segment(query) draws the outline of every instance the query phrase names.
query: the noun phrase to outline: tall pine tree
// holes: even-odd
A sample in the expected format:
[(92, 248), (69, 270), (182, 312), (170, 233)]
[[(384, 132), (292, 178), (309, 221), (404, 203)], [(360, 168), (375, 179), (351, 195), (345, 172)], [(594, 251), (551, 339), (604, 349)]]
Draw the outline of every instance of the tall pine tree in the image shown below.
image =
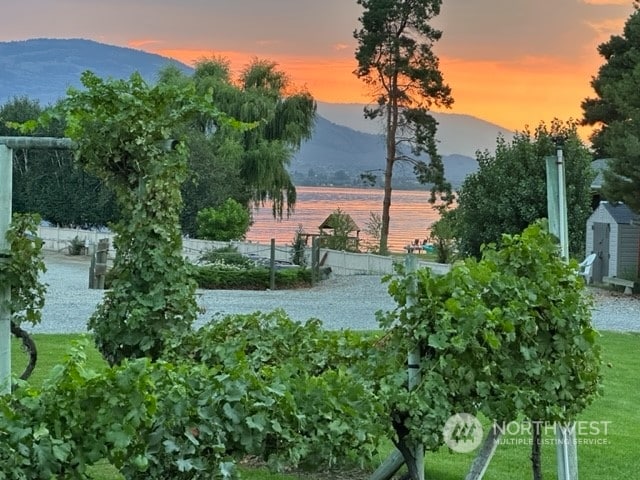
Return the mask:
[(592, 80), (591, 84), (596, 94), (596, 98), (587, 98), (581, 103), (584, 114), (582, 124), (597, 126), (591, 138), (597, 156), (609, 158), (609, 168), (605, 172), (604, 195), (608, 200), (621, 201), (640, 214), (640, 9), (640, 3), (636, 0), (634, 4), (635, 10), (626, 21), (622, 35), (615, 35), (598, 47), (599, 54), (606, 60)]
[(432, 48), (435, 42), (440, 39), (442, 32), (430, 26), (429, 22), (440, 13), (441, 0), (358, 0), (358, 4), (365, 8), (360, 20), (362, 27), (354, 33), (358, 46), (355, 54), (358, 66), (354, 73), (370, 87), (374, 106), (365, 110), (365, 117), (372, 119), (379, 118), (383, 119), (386, 142), (386, 162), (384, 170), (384, 192), (380, 241), (380, 253), (386, 253), (390, 219), (393, 167), (398, 162), (406, 162), (412, 165), (418, 181), (435, 185), (434, 191), (439, 190), (450, 194), (450, 187), (445, 180), (442, 160), (437, 151), (435, 138), (437, 123), (429, 111), (432, 106), (450, 106), (453, 102), (449, 86), (445, 84), (439, 68), (439, 61)]

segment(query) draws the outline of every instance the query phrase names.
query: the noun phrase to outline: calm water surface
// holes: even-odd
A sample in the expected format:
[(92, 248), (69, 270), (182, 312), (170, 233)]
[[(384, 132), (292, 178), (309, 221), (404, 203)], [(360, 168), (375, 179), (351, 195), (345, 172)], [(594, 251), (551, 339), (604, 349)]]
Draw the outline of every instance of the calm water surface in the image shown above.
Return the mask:
[[(383, 194), (382, 189), (368, 189), (321, 187), (297, 187), (297, 200), (295, 212), (287, 219), (280, 221), (274, 220), (269, 206), (261, 208), (254, 214), (254, 222), (247, 235), (247, 240), (263, 243), (267, 243), (274, 237), (277, 245), (290, 245), (300, 224), (307, 233), (318, 233), (318, 227), (328, 216), (338, 208), (351, 216), (361, 230), (365, 229), (371, 212), (381, 213)], [(430, 193), (426, 191), (394, 190), (392, 196), (390, 231), (388, 244), (391, 251), (402, 252), (405, 245), (416, 239), (428, 239), (430, 225), (440, 217), (428, 201)], [(361, 232), (361, 238), (366, 238), (365, 234)]]

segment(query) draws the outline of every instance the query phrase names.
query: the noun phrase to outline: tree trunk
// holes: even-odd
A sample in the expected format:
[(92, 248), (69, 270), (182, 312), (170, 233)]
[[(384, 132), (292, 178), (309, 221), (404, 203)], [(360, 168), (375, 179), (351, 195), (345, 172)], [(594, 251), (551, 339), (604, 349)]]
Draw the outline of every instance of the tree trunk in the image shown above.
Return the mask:
[(389, 232), (393, 169), (396, 158), (396, 134), (398, 126), (398, 109), (397, 98), (391, 97), (387, 106), (386, 125), (386, 165), (384, 175), (384, 191), (380, 245), (380, 255), (388, 255), (388, 236)]
[(389, 253), (388, 248), (388, 241), (390, 218), (390, 213), (392, 189), (392, 176), (393, 162), (387, 161), (384, 178), (384, 191), (382, 215), (381, 219), (380, 252), (381, 255), (386, 255)]
[(410, 440), (410, 432), (405, 425), (405, 421), (408, 415), (409, 414), (396, 412), (398, 413), (392, 415), (392, 425), (397, 435), (397, 439), (392, 439), (395, 446), (402, 455), (405, 464), (409, 472), (402, 478), (408, 480), (419, 480), (424, 479), (424, 472), (419, 472), (417, 466), (415, 451), (415, 445)]
[(397, 442), (395, 446), (401, 453), (404, 459), (406, 467), (407, 467), (408, 473), (401, 478), (408, 480), (420, 480), (420, 473), (417, 469), (417, 464), (414, 452), (415, 451), (412, 445), (406, 442), (405, 439), (402, 439)]
[(541, 426), (541, 422), (533, 422), (534, 426), (532, 436), (532, 440), (531, 460), (532, 464), (533, 480), (542, 480), (541, 457), (541, 431), (540, 433)]
[(36, 365), (37, 359), (37, 351), (35, 343), (28, 333), (22, 329), (19, 325), (12, 321), (11, 322), (11, 333), (22, 341), (23, 348), (27, 353), (29, 357), (28, 363), (20, 377), (23, 380), (27, 380), (31, 375)]

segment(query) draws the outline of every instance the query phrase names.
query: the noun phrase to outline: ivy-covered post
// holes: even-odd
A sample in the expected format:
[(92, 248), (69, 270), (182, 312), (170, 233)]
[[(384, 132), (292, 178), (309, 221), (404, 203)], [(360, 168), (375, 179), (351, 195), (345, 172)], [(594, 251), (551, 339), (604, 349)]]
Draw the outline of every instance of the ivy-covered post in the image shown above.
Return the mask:
[[(421, 354), (419, 345), (416, 343), (408, 353), (407, 361), (408, 375), (408, 388), (410, 390), (416, 390), (421, 380), (420, 370), (421, 365)], [(410, 309), (417, 303), (417, 280), (414, 275), (417, 269), (417, 257), (410, 253), (405, 256), (405, 266), (407, 274), (411, 277), (407, 293), (407, 308)], [(418, 478), (418, 480), (424, 480), (424, 448), (420, 443), (413, 445), (413, 461)]]
[(139, 74), (132, 75), (129, 80), (103, 80), (90, 72), (85, 72), (81, 78), (85, 90), (70, 90), (67, 98), (54, 112), (67, 126), (66, 133), (77, 142), (76, 158), (84, 168), (95, 175), (114, 191), (122, 219), (111, 226), (116, 235), (114, 241), (116, 256), (113, 267), (114, 275), (110, 289), (87, 324), (94, 333), (97, 347), (110, 364), (118, 364), (127, 358), (147, 357), (157, 360), (168, 346), (189, 331), (198, 313), (195, 297), (196, 284), (183, 254), (179, 217), (182, 206), (181, 185), (187, 175), (187, 149), (183, 142), (170, 139), (184, 123), (199, 115), (207, 115), (219, 122), (241, 130), (245, 126), (219, 113), (205, 96), (196, 93), (193, 85), (147, 84)]
[[(5, 263), (10, 260), (10, 245), (7, 238), (7, 233), (11, 221), (12, 181), (12, 150), (4, 144), (0, 144), (0, 262)], [(11, 360), (10, 323), (11, 319), (10, 308), (10, 285), (3, 283), (0, 287), (0, 394), (11, 394)]]

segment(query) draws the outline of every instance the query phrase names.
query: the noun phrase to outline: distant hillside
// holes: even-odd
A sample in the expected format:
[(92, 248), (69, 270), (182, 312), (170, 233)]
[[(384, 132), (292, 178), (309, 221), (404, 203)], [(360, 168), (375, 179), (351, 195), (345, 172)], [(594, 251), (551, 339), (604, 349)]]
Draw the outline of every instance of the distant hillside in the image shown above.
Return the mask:
[(299, 152), (295, 157), (293, 164), (296, 168), (312, 168), (319, 165), (335, 170), (343, 169), (360, 171), (375, 168), (380, 168), (384, 159), (384, 140), (382, 136), (361, 132), (333, 123), (319, 115), (316, 119), (316, 124), (312, 138), (303, 144)]
[(169, 64), (174, 64), (186, 72), (193, 71), (190, 67), (169, 58), (133, 49), (107, 45), (90, 40), (76, 39), (35, 39), (23, 41), (0, 42), (0, 103), (4, 103), (15, 97), (25, 96), (39, 100), (44, 105), (50, 104), (65, 96), (67, 89), (71, 86), (80, 86), (80, 74), (89, 69), (99, 76), (105, 78), (127, 78), (136, 70), (149, 82), (155, 81), (159, 70)]
[[(318, 114), (312, 138), (303, 144), (299, 152), (295, 155), (290, 168), (298, 184), (336, 184), (347, 185), (359, 182), (359, 175), (366, 171), (376, 171), (384, 168), (385, 160), (384, 137), (358, 131), (333, 123)], [(443, 157), (446, 178), (456, 187), (460, 186), (467, 175), (477, 170), (477, 163), (474, 158), (462, 155), (452, 154)], [(409, 165), (398, 164), (394, 170), (397, 186), (410, 187), (418, 186)], [(382, 172), (375, 172), (380, 176)]]
[[(475, 152), (487, 150), (494, 152), (498, 135), (502, 135), (506, 140), (511, 140), (514, 133), (500, 126), (469, 115), (433, 112), (432, 114), (439, 124), (437, 134), (439, 142), (439, 152), (443, 155), (459, 154), (475, 158)], [(364, 118), (363, 111), (365, 104), (337, 104), (318, 102), (318, 113), (330, 121), (340, 125), (346, 126), (358, 131), (374, 134), (379, 134), (383, 131), (380, 122)]]

